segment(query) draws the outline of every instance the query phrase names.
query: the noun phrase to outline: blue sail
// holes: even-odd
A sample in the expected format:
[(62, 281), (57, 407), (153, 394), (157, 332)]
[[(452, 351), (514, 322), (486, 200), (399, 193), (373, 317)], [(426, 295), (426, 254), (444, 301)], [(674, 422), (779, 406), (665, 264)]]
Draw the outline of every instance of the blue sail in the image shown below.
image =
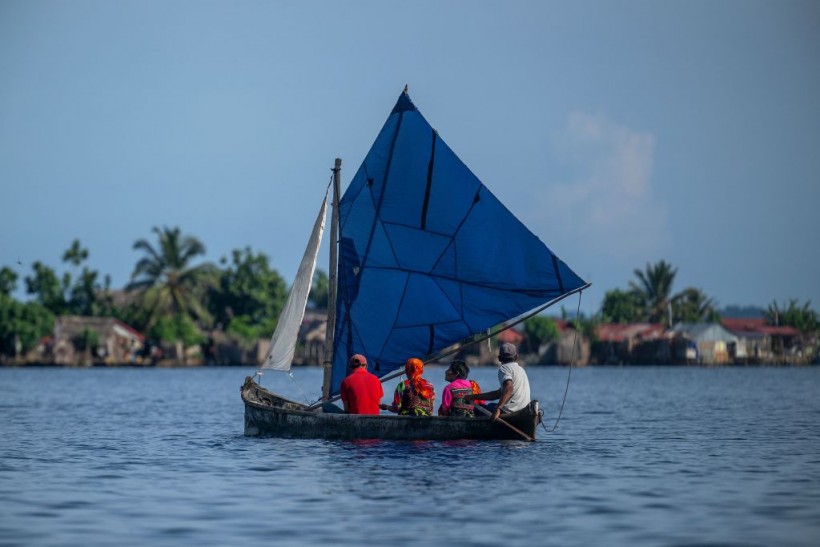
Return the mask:
[(347, 361), (352, 354), (365, 354), (371, 370), (380, 377), (404, 365), (407, 357), (423, 358), (582, 287), (587, 284), (559, 259), (489, 191), (428, 124), (406, 93), (402, 94), (339, 204), (340, 231), (337, 300), (331, 390), (335, 394), (347, 372)]

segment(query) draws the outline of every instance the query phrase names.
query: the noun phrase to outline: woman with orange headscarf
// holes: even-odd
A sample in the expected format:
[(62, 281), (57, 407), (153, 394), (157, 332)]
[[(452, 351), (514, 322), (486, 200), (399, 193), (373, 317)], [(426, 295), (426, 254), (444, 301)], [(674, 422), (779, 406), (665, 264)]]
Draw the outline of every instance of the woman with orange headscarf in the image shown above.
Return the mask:
[(435, 397), (433, 385), (422, 377), (424, 364), (419, 358), (409, 358), (405, 364), (405, 371), (407, 379), (398, 384), (395, 390), (392, 405), (379, 405), (382, 409), (397, 413), (401, 415), (431, 416), (433, 412)]

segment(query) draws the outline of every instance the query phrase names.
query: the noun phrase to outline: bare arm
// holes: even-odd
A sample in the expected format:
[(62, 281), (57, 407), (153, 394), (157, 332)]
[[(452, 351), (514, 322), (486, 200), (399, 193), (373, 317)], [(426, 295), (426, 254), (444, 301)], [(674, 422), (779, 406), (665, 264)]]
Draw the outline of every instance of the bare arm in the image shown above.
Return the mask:
[(492, 416), (493, 421), (497, 420), (500, 415), (502, 407), (507, 403), (512, 396), (513, 388), (513, 384), (511, 380), (505, 380), (501, 389), (502, 393), (498, 403), (497, 407)]
[(484, 392), (477, 394), (469, 394), (464, 396), (464, 400), (468, 401), (472, 401), (476, 399), (485, 400), (492, 400), (499, 399), (496, 409), (492, 415), (492, 420), (494, 421), (498, 419), (500, 415), (502, 407), (508, 402), (512, 395), (513, 385), (511, 380), (505, 380), (501, 388), (490, 392)]
[(485, 400), (493, 400), (497, 399), (502, 396), (503, 392), (502, 388), (494, 391), (487, 392), (483, 392), (476, 394), (468, 394), (464, 396), (464, 401)]

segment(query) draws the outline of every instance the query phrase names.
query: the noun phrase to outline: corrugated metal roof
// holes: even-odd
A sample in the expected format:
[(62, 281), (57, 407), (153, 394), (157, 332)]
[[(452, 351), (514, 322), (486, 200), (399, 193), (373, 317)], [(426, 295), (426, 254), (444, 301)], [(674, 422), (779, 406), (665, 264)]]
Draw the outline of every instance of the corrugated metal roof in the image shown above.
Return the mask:
[(721, 323), (725, 328), (731, 331), (755, 331), (766, 325), (766, 318), (722, 318)]
[(700, 342), (711, 341), (715, 341), (736, 342), (738, 337), (718, 323), (678, 323), (670, 329), (673, 332), (684, 334), (693, 339)]
[(800, 334), (799, 330), (790, 326), (777, 326), (767, 325), (767, 318), (724, 318), (720, 322), (725, 328), (737, 335), (747, 337), (750, 335), (789, 336), (796, 336)]

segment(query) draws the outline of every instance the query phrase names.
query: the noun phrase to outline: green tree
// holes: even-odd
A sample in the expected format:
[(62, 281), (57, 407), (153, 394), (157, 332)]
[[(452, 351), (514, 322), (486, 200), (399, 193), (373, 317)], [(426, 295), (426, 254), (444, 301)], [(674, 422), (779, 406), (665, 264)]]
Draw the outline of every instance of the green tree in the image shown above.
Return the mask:
[(41, 338), (52, 333), (54, 324), (54, 315), (46, 308), (39, 303), (34, 301), (25, 303), (18, 302), (6, 294), (0, 294), (0, 355), (13, 356), (25, 353), (32, 349)]
[(16, 289), (18, 276), (16, 272), (8, 267), (3, 267), (0, 271), (0, 295), (10, 296)]
[(202, 303), (206, 291), (215, 281), (218, 274), (217, 269), (210, 263), (193, 264), (194, 259), (205, 254), (205, 247), (197, 238), (182, 235), (179, 228), (155, 227), (152, 231), (156, 234), (158, 246), (154, 247), (147, 239), (141, 239), (134, 243), (133, 248), (144, 253), (143, 257), (137, 262), (126, 290), (140, 292), (144, 298), (143, 302), (148, 310), (148, 326), (152, 325), (159, 317), (183, 315), (207, 324), (211, 322), (211, 315)]
[(72, 285), (69, 292), (68, 307), (70, 313), (77, 315), (90, 316), (97, 315), (98, 309), (98, 292), (101, 288), (97, 280), (98, 272), (84, 268), (77, 279)]
[(635, 290), (623, 291), (616, 289), (606, 292), (603, 300), (601, 312), (604, 322), (611, 323), (620, 323), (624, 324), (638, 322), (642, 320), (644, 312), (643, 306), (645, 301)]
[(54, 269), (36, 260), (32, 265), (33, 275), (25, 278), (27, 293), (35, 296), (35, 300), (56, 316), (71, 312), (67, 295), (71, 284), (71, 276), (68, 272), (59, 278)]
[(556, 323), (552, 318), (536, 315), (527, 319), (524, 323), (524, 328), (530, 352), (537, 353), (542, 345), (548, 343), (558, 340), (559, 332)]
[[(99, 284), (94, 283), (91, 288), (94, 294), (93, 315), (108, 317), (116, 317), (121, 320), (122, 311), (115, 305), (114, 298), (111, 288), (111, 275), (105, 274), (103, 284), (100, 288)], [(90, 289), (87, 283), (82, 290), (86, 291)], [(96, 282), (96, 274), (93, 281)]]
[(644, 314), (644, 319), (652, 323), (667, 323), (669, 306), (673, 297), (672, 288), (677, 270), (668, 263), (662, 260), (654, 265), (647, 264), (644, 271), (635, 268), (634, 272), (638, 279), (638, 283), (631, 281), (629, 285), (631, 290), (640, 296), (643, 304)]
[(329, 300), (329, 279), (327, 274), (323, 271), (319, 269), (316, 269), (313, 277), (311, 290), (309, 296), (309, 300), (316, 309), (328, 309)]
[(216, 321), (224, 326), (227, 331), (249, 341), (268, 336), (273, 332), (287, 296), (287, 285), (278, 272), (270, 267), (268, 257), (263, 253), (254, 254), (250, 248), (232, 251), (231, 263), (220, 272), (218, 285), (211, 289), (209, 301), (210, 309)]
[(101, 298), (110, 290), (110, 277), (106, 276), (106, 284), (104, 288), (98, 281), (99, 273), (84, 266), (80, 272), (76, 271), (89, 257), (89, 250), (82, 246), (79, 239), (75, 239), (63, 254), (62, 261), (74, 267), (76, 278), (70, 282), (70, 288), (66, 291), (67, 301), (67, 312), (75, 315), (92, 316), (101, 314), (106, 307)]
[(151, 338), (158, 339), (170, 343), (174, 343), (180, 341), (186, 348), (204, 342), (205, 338), (191, 318), (181, 314), (173, 316), (162, 316), (157, 319), (150, 329), (149, 334)]
[(680, 321), (692, 323), (701, 321), (716, 322), (720, 321), (720, 314), (716, 311), (714, 300), (706, 296), (699, 288), (688, 287), (673, 297), (672, 301), (673, 317), (675, 321)]
[(272, 319), (268, 319), (261, 322), (252, 322), (247, 316), (241, 315), (232, 318), (226, 330), (226, 332), (236, 337), (245, 342), (250, 343), (255, 342), (261, 338), (269, 337), (274, 331), (277, 322), (276, 318)]
[(156, 234), (158, 246), (154, 247), (149, 241), (142, 239), (135, 242), (133, 248), (144, 253), (134, 268), (127, 290), (136, 291), (141, 295), (146, 318), (144, 328), (160, 328), (163, 340), (170, 341), (167, 337), (175, 337), (177, 359), (181, 364), (184, 360), (186, 347), (194, 337), (188, 335), (189, 325), (196, 329), (195, 320), (207, 325), (211, 323), (212, 317), (203, 302), (209, 288), (215, 284), (218, 277), (218, 269), (210, 263), (193, 264), (195, 259), (205, 254), (205, 247), (197, 238), (183, 235), (178, 227), (155, 227), (152, 231)]
[(89, 255), (88, 249), (83, 247), (78, 239), (74, 239), (68, 250), (65, 251), (62, 258), (63, 262), (69, 263), (76, 267), (77, 267), (87, 259)]
[(809, 300), (801, 306), (797, 299), (791, 299), (786, 305), (778, 305), (777, 301), (773, 301), (767, 308), (766, 315), (769, 324), (776, 325), (791, 326), (803, 332), (813, 332), (817, 331), (819, 326), (817, 313), (811, 309), (811, 304)]
[[(98, 281), (99, 273), (84, 266), (74, 279), (71, 273), (66, 272), (60, 277), (54, 269), (38, 261), (32, 265), (34, 275), (25, 277), (28, 293), (34, 295), (38, 301), (56, 315), (82, 315), (87, 316), (98, 315), (106, 308), (105, 303), (101, 300), (101, 296), (107, 293), (111, 279), (107, 277), (105, 289)], [(75, 239), (68, 250), (63, 254), (63, 262), (74, 266), (75, 270), (88, 258), (89, 254), (88, 250), (82, 247), (79, 240)]]

